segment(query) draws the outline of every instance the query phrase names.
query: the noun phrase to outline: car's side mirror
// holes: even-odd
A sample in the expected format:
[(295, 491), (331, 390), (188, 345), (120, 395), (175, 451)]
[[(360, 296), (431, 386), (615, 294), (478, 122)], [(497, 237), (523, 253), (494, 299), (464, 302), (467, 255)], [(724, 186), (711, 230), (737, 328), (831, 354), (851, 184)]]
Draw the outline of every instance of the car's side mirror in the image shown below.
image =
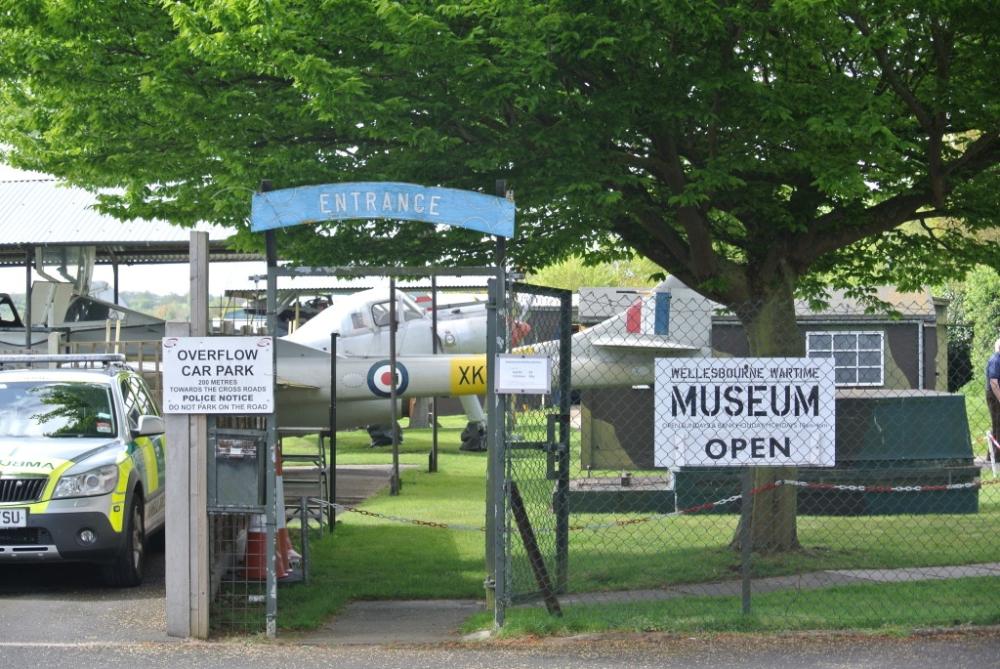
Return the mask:
[(163, 420), (160, 416), (147, 415), (143, 415), (138, 418), (137, 425), (135, 432), (136, 436), (151, 436), (163, 434), (165, 431), (165, 425)]

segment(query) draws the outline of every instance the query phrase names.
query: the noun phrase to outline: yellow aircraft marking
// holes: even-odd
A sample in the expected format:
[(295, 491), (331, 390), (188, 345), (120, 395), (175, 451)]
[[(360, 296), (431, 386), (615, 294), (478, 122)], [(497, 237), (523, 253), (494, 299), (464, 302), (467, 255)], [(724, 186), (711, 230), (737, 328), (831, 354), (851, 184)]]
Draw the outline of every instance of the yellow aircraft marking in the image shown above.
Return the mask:
[(450, 365), (450, 386), (451, 394), (458, 395), (481, 394), (486, 393), (486, 356), (469, 356), (452, 359)]

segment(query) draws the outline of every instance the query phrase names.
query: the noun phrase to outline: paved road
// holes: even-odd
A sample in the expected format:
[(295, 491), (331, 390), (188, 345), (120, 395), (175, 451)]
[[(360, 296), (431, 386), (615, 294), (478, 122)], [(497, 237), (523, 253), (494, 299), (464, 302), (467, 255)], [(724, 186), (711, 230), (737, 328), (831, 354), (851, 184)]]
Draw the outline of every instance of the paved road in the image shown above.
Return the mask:
[(841, 634), (802, 634), (771, 636), (725, 635), (676, 636), (665, 634), (623, 635), (542, 640), (411, 645), (306, 645), (289, 637), (275, 642), (188, 642), (165, 637), (163, 555), (151, 554), (147, 584), (135, 589), (115, 590), (98, 586), (93, 569), (82, 566), (4, 566), (0, 571), (0, 667), (44, 666), (50, 669), (117, 668), (184, 669), (202, 667), (225, 669), (267, 668), (410, 669), (434, 668), (451, 669), (493, 667), (542, 669), (615, 667), (706, 668), (753, 667), (839, 669), (849, 667), (911, 669), (918, 667), (983, 669), (1000, 666), (1000, 628), (982, 628), (902, 638)]
[[(165, 640), (165, 622), (164, 553), (151, 551), (147, 555), (147, 572), (144, 584), (138, 588), (118, 589), (101, 586), (97, 569), (91, 565), (73, 564), (24, 565), (0, 564), (0, 642), (47, 642), (55, 640), (74, 643), (106, 641), (136, 642)], [(0, 662), (0, 667), (10, 666)]]
[(800, 635), (765, 638), (733, 635), (695, 638), (664, 635), (621, 636), (608, 639), (574, 639), (512, 644), (484, 644), (436, 647), (397, 647), (375, 646), (319, 647), (261, 643), (161, 643), (58, 645), (0, 641), (0, 666), (44, 666), (50, 669), (77, 669), (81, 666), (108, 669), (134, 669), (138, 666), (154, 669), (186, 669), (206, 666), (215, 669), (288, 669), (327, 669), (332, 666), (341, 669), (450, 669), (500, 667), (507, 669), (592, 669), (611, 667), (678, 669), (682, 667), (722, 669), (737, 667), (784, 669), (815, 668), (915, 669), (920, 667), (983, 668), (996, 667), (1000, 651), (1000, 629), (904, 638), (827, 635)]

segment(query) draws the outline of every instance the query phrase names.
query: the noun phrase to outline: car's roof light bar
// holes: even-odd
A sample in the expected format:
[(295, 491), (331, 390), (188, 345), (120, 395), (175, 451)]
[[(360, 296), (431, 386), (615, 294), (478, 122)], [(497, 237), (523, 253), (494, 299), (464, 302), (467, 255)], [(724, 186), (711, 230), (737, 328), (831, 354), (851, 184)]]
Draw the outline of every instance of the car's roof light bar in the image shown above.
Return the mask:
[(58, 364), (88, 364), (95, 365), (99, 363), (106, 366), (124, 364), (126, 360), (125, 355), (120, 353), (94, 353), (92, 354), (0, 354), (0, 366), (13, 365)]

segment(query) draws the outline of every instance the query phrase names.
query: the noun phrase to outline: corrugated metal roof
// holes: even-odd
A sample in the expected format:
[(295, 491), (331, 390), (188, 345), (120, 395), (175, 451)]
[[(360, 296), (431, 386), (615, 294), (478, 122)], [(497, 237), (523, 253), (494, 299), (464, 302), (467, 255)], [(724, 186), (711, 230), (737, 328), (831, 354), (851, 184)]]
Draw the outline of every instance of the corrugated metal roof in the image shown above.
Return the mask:
[[(123, 222), (95, 210), (96, 197), (85, 190), (61, 184), (53, 178), (0, 180), (0, 265), (19, 265), (24, 263), (24, 249), (30, 246), (94, 245), (98, 247), (98, 263), (108, 263), (114, 259), (122, 263), (186, 262), (190, 231), (161, 220), (137, 220)], [(225, 248), (225, 241), (232, 233), (219, 226), (199, 225), (196, 229), (208, 232), (213, 260), (259, 260), (259, 255), (232, 252)]]

